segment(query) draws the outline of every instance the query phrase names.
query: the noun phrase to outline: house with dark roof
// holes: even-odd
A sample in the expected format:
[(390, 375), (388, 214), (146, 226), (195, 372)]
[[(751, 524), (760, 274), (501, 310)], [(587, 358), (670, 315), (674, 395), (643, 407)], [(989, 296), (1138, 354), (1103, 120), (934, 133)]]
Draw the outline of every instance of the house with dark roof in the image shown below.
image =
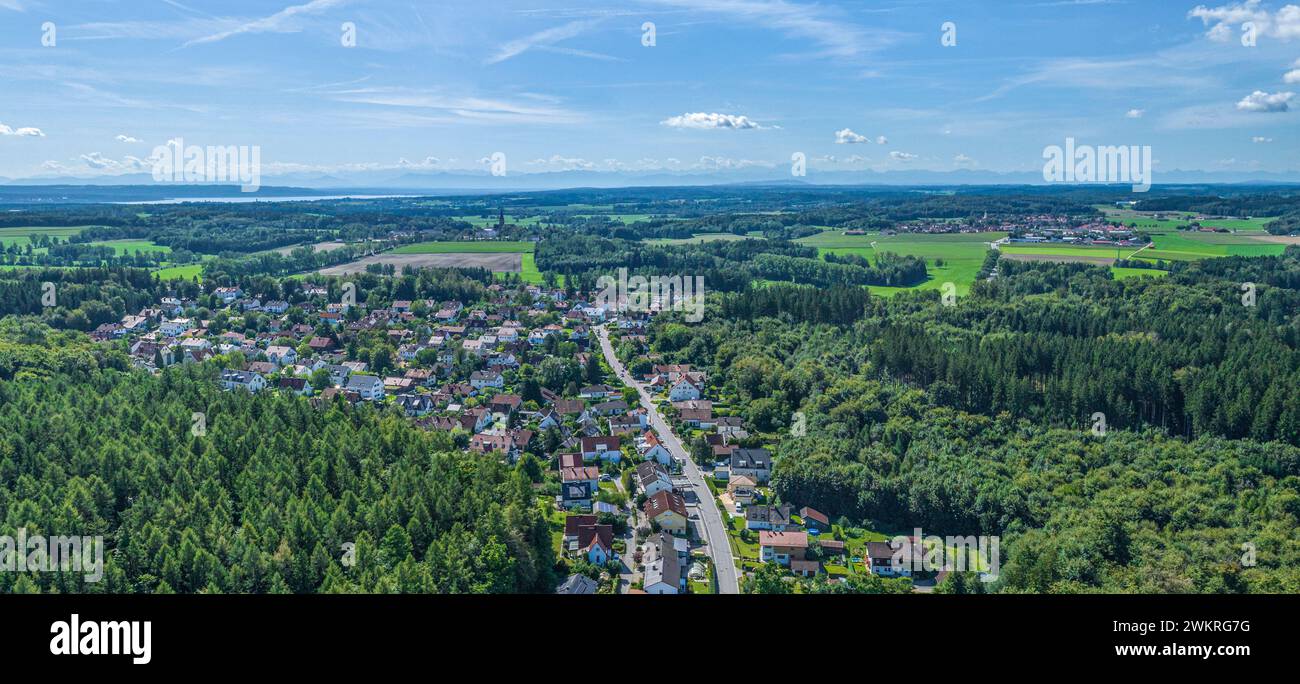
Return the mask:
[(685, 573), (683, 569), (684, 564), (672, 536), (665, 533), (659, 533), (651, 537), (647, 542), (647, 550), (643, 562), (643, 588), (647, 594), (679, 594), (685, 590)]
[(596, 594), (598, 590), (598, 586), (597, 582), (584, 575), (574, 573), (569, 576), (560, 584), (556, 587), (555, 594), (579, 595)]
[(766, 449), (758, 448), (751, 449), (737, 449), (732, 452), (730, 459), (730, 468), (729, 472), (731, 476), (742, 475), (748, 477), (758, 484), (763, 484), (768, 482), (770, 476), (771, 460), (770, 452)]
[(746, 528), (752, 530), (768, 530), (780, 532), (784, 531), (791, 527), (791, 506), (751, 505), (745, 508)]
[(564, 509), (581, 508), (591, 508), (592, 490), (588, 482), (571, 482), (562, 484), (561, 489), (561, 494), (558, 502)]
[(363, 400), (370, 401), (376, 401), (384, 399), (384, 384), (383, 380), (376, 376), (366, 375), (352, 375), (347, 382), (346, 389), (350, 391), (355, 391)]

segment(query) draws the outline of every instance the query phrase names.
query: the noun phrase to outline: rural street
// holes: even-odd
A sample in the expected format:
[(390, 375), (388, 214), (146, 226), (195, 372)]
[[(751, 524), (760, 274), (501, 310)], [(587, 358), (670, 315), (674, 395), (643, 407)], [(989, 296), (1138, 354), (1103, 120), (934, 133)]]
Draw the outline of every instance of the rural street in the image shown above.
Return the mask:
[(615, 356), (606, 328), (602, 325), (595, 328), (606, 361), (624, 383), (636, 389), (643, 407), (647, 409), (651, 426), (662, 439), (671, 453), (683, 465), (683, 472), (690, 482), (698, 503), (695, 507), (703, 524), (708, 551), (712, 559), (717, 579), (718, 594), (735, 594), (739, 592), (736, 570), (730, 549), (730, 544), (722, 517), (711, 491), (704, 482), (703, 475), (693, 462), (689, 454), (661, 416), (648, 393), (640, 382), (635, 381)]

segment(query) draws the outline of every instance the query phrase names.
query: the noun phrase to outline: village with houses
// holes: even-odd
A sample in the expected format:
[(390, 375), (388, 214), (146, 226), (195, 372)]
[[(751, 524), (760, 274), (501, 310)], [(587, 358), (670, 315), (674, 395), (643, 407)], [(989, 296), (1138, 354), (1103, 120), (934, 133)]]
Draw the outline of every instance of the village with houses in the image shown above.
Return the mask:
[[(557, 594), (737, 592), (739, 580), (762, 565), (777, 565), (789, 578), (827, 576), (832, 581), (856, 571), (891, 577), (911, 574), (890, 561), (894, 553), (883, 538), (831, 520), (832, 513), (775, 500), (770, 484), (773, 454), (748, 431), (743, 420), (715, 402), (707, 373), (687, 365), (657, 363), (649, 348), (646, 331), (653, 312), (612, 311), (559, 289), (529, 284), (492, 284), (484, 301), (395, 300), (376, 306), (338, 303), (325, 286), (305, 284), (292, 300), (260, 300), (236, 287), (214, 287), (195, 299), (166, 298), (115, 323), (101, 325), (90, 336), (99, 342), (124, 346), (136, 366), (155, 373), (171, 365), (220, 361), (220, 385), (229, 392), (284, 392), (303, 396), (321, 410), (337, 401), (398, 413), (423, 429), (452, 432), (459, 448), (515, 464), (525, 459), (542, 470), (536, 487), (564, 570)], [(396, 352), (389, 358), (369, 356), (355, 344), (361, 335), (386, 339)], [(610, 341), (637, 352), (637, 366), (650, 369), (632, 378), (614, 356)], [(260, 333), (246, 335), (245, 318), (257, 317)]]

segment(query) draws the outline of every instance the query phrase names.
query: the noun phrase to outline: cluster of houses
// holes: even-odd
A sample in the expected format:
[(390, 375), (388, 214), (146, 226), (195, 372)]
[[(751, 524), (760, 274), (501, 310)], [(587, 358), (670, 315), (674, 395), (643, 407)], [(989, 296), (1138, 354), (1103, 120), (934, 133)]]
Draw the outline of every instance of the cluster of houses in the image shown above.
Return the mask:
[[(573, 301), (560, 290), (493, 284), (484, 302), (395, 300), (385, 307), (350, 307), (328, 301), (326, 288), (308, 285), (296, 302), (258, 299), (235, 287), (220, 287), (209, 292), (231, 322), (250, 312), (262, 312), (270, 323), (254, 334), (222, 328), (196, 316), (199, 303), (170, 297), (93, 332), (96, 339), (124, 344), (137, 365), (155, 371), (173, 364), (200, 363), (221, 355), (223, 360), (245, 359), (220, 370), (220, 383), (225, 390), (249, 392), (280, 391), (306, 396), (321, 407), (337, 400), (395, 408), (426, 430), (464, 431), (468, 450), (516, 459), (529, 452), (551, 465), (558, 488), (553, 504), (565, 514), (561, 553), (601, 567), (619, 558), (609, 517), (629, 514), (601, 497), (602, 483), (613, 483), (615, 470), (632, 468), (633, 491), (643, 495), (632, 515), (654, 529), (635, 553), (644, 593), (684, 593), (697, 566), (691, 559), (690, 524), (683, 486), (673, 474), (681, 468), (642, 407), (625, 399), (624, 389), (588, 376), (561, 393), (539, 386), (527, 391), (517, 371), (525, 362), (536, 367), (563, 343), (577, 368), (596, 366), (593, 325), (610, 324), (626, 339), (645, 341), (646, 318)], [(760, 560), (788, 567), (794, 574), (815, 575), (820, 563), (807, 555), (810, 532), (831, 529), (825, 516), (810, 508), (801, 509), (802, 526), (792, 524), (790, 507), (765, 504), (758, 493), (769, 481), (772, 463), (768, 450), (739, 446), (749, 436), (740, 417), (714, 415), (706, 374), (683, 364), (656, 364), (642, 377), (646, 386), (671, 402), (673, 417), (681, 427), (702, 431), (714, 457), (713, 478), (727, 482), (726, 493), (735, 511), (759, 537)], [(363, 333), (388, 339), (396, 353), (379, 374), (365, 360), (348, 356), (348, 342)], [(591, 579), (574, 574), (556, 589), (565, 594), (594, 592)], [(818, 541), (822, 553), (843, 552), (842, 544), (825, 536)]]

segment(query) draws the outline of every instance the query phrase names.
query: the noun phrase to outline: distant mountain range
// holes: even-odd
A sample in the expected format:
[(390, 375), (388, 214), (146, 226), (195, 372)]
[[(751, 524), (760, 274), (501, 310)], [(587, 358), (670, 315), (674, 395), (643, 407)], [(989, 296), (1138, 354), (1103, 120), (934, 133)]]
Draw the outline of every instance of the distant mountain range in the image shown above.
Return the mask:
[[(245, 193), (233, 185), (158, 183), (148, 174), (104, 175), (81, 177), (57, 176), (17, 179), (0, 177), (0, 204), (36, 204), (180, 201), (202, 199), (227, 199), (231, 201), (342, 196), (479, 194), (583, 188), (662, 187), (697, 187), (723, 185), (750, 185), (804, 187), (827, 186), (1047, 186), (1039, 172), (999, 172), (970, 169), (947, 171), (918, 170), (868, 171), (809, 171), (805, 177), (791, 177), (786, 169), (752, 168), (711, 172), (611, 172), (580, 170), (493, 176), (485, 172), (444, 172), (403, 169), (370, 171), (341, 175), (299, 173), (263, 176), (258, 192)], [(1256, 184), (1277, 185), (1300, 184), (1300, 172), (1275, 173), (1223, 171), (1172, 171), (1155, 173), (1156, 186), (1183, 184)]]
[[(686, 172), (655, 171), (639, 172), (578, 170), (530, 173), (511, 173), (502, 177), (474, 171), (426, 171), (407, 169), (375, 170), (343, 174), (293, 173), (262, 176), (261, 185), (327, 191), (366, 189), (379, 193), (443, 194), (447, 191), (478, 191), (547, 190), (590, 187), (605, 188), (636, 186), (696, 186), (744, 183), (822, 185), (1045, 185), (1040, 172), (1001, 172), (972, 169), (951, 170), (829, 171), (809, 170), (805, 177), (791, 177), (788, 167), (750, 167), (742, 169)], [(1300, 171), (1279, 172), (1238, 171), (1157, 170), (1154, 175), (1155, 184), (1218, 183), (1239, 183), (1300, 184)], [(149, 173), (119, 175), (69, 176), (46, 176), (15, 179), (0, 177), (0, 186), (154, 186), (176, 188), (177, 197), (194, 196), (179, 188), (192, 187), (184, 184), (155, 182)]]

